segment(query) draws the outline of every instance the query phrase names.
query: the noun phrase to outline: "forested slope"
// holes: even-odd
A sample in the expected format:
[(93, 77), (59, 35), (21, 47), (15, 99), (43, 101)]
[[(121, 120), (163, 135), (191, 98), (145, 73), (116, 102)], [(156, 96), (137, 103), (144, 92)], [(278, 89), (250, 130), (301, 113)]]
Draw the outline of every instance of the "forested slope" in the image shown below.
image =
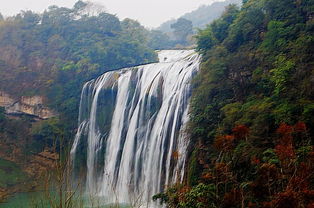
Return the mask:
[[(220, 16), (224, 10), (225, 6), (229, 5), (230, 4), (236, 4), (240, 5), (241, 4), (241, 0), (225, 0), (227, 1), (223, 1), (215, 2), (209, 5), (203, 5), (201, 6), (197, 9), (193, 11), (189, 12), (185, 14), (180, 17), (188, 20), (192, 22), (194, 28), (198, 28), (203, 29), (205, 28), (207, 24), (209, 24), (216, 19), (220, 17)], [(160, 25), (157, 29), (167, 33), (167, 32), (171, 32), (171, 24), (175, 23), (177, 21), (176, 19), (172, 19), (172, 20), (167, 21)]]
[(314, 207), (314, 150), (313, 146), (314, 126), (314, 12), (314, 0), (245, 0), (241, 10), (233, 5), (228, 7), (220, 19), (215, 21), (197, 34), (198, 49), (203, 55), (201, 70), (194, 83), (190, 125), (191, 141), (191, 152), (188, 165), (186, 182), (170, 188), (165, 193), (155, 196), (167, 202), (170, 207), (276, 207), (280, 208), (301, 207)]
[(121, 21), (114, 15), (97, 10), (91, 12), (89, 2), (78, 1), (73, 8), (50, 6), (43, 14), (38, 14), (31, 11), (23, 11), (15, 16), (0, 19), (0, 89), (14, 97), (40, 95), (46, 98), (46, 104), (59, 114), (63, 124), (70, 130), (76, 127), (80, 94), (83, 83), (107, 71), (156, 61), (157, 57), (154, 51), (148, 47), (147, 30), (137, 22), (130, 19)]

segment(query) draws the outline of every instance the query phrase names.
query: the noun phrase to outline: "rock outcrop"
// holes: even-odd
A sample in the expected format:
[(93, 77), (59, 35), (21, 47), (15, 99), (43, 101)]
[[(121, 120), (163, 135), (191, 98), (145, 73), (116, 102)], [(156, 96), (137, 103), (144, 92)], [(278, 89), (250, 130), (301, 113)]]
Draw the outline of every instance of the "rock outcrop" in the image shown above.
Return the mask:
[(52, 110), (47, 107), (44, 106), (44, 100), (43, 96), (22, 96), (21, 98), (17, 99), (12, 98), (10, 95), (2, 91), (0, 91), (0, 106), (5, 108), (7, 114), (14, 114), (12, 115), (25, 114), (30, 115), (43, 119), (47, 119), (56, 116), (56, 115)]
[(0, 106), (2, 107), (6, 107), (12, 105), (14, 103), (14, 99), (11, 98), (10, 95), (9, 95), (6, 93), (2, 91), (0, 91)]

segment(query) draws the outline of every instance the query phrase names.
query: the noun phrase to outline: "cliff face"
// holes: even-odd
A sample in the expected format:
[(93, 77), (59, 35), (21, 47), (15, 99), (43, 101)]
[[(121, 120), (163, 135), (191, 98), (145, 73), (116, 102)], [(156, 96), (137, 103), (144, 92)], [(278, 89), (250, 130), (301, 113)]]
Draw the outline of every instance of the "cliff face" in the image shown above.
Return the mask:
[(52, 110), (47, 107), (44, 106), (44, 101), (43, 103), (44, 98), (41, 96), (24, 96), (19, 99), (15, 99), (11, 96), (8, 94), (2, 91), (0, 91), (0, 105), (1, 107), (5, 107), (6, 113), (11, 114), (25, 114), (35, 116), (42, 119), (47, 119), (56, 116), (56, 115)]
[(11, 96), (2, 91), (0, 91), (0, 105), (1, 107), (5, 107), (9, 106), (14, 103), (14, 100), (10, 97)]

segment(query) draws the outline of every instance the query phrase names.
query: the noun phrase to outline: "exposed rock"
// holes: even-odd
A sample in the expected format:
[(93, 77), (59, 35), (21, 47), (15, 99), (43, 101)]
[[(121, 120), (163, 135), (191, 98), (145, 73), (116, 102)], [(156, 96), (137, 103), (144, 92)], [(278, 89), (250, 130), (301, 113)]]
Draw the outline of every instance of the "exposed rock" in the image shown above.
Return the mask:
[(33, 178), (39, 178), (44, 175), (42, 174), (48, 173), (46, 172), (55, 168), (59, 159), (59, 154), (58, 154), (54, 151), (47, 149), (44, 150), (44, 151), (37, 154), (34, 154), (30, 159), (27, 166), (25, 166), (23, 170), (30, 176)]
[(6, 107), (12, 105), (14, 103), (14, 99), (12, 99), (9, 95), (2, 91), (0, 91), (0, 106), (2, 107)]
[(19, 99), (18, 100), (13, 98), (8, 94), (2, 91), (0, 91), (0, 105), (1, 107), (5, 107), (6, 111), (6, 113), (11, 114), (25, 114), (35, 116), (42, 119), (47, 119), (56, 116), (56, 114), (50, 109), (44, 106), (44, 100), (43, 96), (24, 96)]
[(55, 152), (48, 149), (46, 149), (42, 152), (37, 154), (39, 155), (38, 156), (42, 157), (43, 158), (49, 159), (50, 160), (55, 161), (59, 159), (59, 155)]

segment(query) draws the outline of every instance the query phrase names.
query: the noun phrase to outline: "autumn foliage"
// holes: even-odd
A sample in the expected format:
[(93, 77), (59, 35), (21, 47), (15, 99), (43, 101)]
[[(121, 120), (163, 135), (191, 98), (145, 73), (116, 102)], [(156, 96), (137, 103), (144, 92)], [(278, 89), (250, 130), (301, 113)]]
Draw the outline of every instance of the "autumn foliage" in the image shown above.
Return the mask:
[[(244, 144), (251, 146), (255, 146), (249, 140), (249, 128), (244, 125), (238, 125), (233, 128), (231, 135), (224, 135), (216, 137), (213, 145), (216, 150), (220, 152), (219, 157), (212, 167), (213, 174), (208, 172), (201, 178), (205, 181), (211, 180), (223, 184), (228, 184), (228, 188), (224, 191), (225, 193), (222, 197), (223, 207), (238, 207), (241, 200), (242, 202), (241, 206), (258, 207), (294, 208), (301, 207), (311, 207), (314, 199), (314, 192), (312, 183), (314, 171), (313, 155), (313, 147), (309, 146), (300, 146), (297, 141), (299, 141), (306, 136), (307, 128), (305, 122), (298, 122), (294, 125), (289, 125), (285, 123), (281, 123), (276, 130), (277, 138), (274, 142), (274, 148), (267, 151), (274, 152), (271, 159), (267, 160), (255, 154), (251, 156), (248, 166), (255, 166), (256, 172), (255, 179), (249, 182), (246, 188), (248, 192), (242, 196), (240, 194), (242, 189), (239, 181), (236, 180), (237, 170), (231, 168), (235, 158), (234, 154), (237, 148)], [(298, 157), (298, 152), (302, 149), (312, 149), (306, 153), (307, 157), (305, 158)], [(258, 200), (260, 205), (257, 205), (256, 200)]]
[(232, 135), (224, 135), (226, 136), (221, 136), (217, 137), (214, 143), (214, 147), (218, 150), (225, 152), (226, 152), (232, 149), (233, 148), (233, 144), (235, 137)]
[(232, 130), (234, 137), (238, 139), (246, 139), (249, 133), (249, 128), (244, 125), (239, 125), (235, 127)]
[[(289, 125), (282, 122), (274, 132), (276, 138), (273, 142), (273, 148), (270, 147), (265, 150), (258, 149), (254, 142), (254, 138), (250, 136), (250, 129), (244, 125), (237, 125), (232, 130), (232, 134), (217, 136), (213, 143), (214, 151), (217, 151), (216, 158), (209, 160), (202, 158), (198, 158), (199, 164), (203, 166), (204, 170), (199, 179), (202, 189), (185, 186), (176, 190), (174, 195), (178, 197), (178, 201), (172, 201), (170, 207), (194, 207), (195, 204), (200, 205), (195, 207), (218, 207), (227, 208), (231, 207), (272, 208), (312, 208), (314, 201), (314, 150), (313, 146), (298, 142), (307, 136), (307, 128), (304, 122), (298, 122), (294, 125)], [(243, 172), (244, 167), (249, 171)], [(195, 198), (190, 198), (192, 194)], [(176, 206), (181, 202), (181, 206)]]

